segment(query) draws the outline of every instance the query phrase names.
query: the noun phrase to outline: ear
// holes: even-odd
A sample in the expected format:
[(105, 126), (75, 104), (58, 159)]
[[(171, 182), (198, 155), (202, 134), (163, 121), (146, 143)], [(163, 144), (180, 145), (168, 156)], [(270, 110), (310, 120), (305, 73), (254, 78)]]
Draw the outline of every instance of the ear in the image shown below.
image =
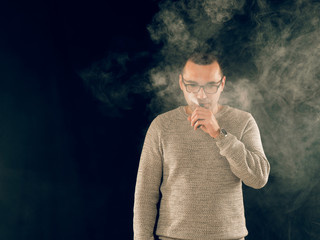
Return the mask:
[(222, 80), (221, 87), (222, 92), (225, 86), (226, 76), (224, 76)]
[(183, 75), (179, 74), (179, 85), (181, 90), (183, 91), (183, 87), (182, 76)]

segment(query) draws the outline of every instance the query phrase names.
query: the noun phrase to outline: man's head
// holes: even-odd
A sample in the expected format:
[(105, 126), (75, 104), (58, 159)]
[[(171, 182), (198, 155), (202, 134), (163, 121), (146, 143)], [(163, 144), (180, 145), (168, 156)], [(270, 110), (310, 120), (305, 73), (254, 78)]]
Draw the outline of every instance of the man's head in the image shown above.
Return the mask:
[(224, 88), (226, 79), (224, 75), (217, 59), (215, 55), (210, 53), (195, 53), (188, 59), (179, 77), (179, 81), (180, 87), (189, 106), (193, 110), (200, 105), (211, 110), (215, 111), (218, 106), (218, 101), (222, 92)]

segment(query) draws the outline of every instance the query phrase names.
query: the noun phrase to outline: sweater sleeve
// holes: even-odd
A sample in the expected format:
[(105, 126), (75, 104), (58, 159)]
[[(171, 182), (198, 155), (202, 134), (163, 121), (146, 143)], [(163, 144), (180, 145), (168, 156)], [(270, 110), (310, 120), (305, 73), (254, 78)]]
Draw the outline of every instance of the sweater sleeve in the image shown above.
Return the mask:
[(253, 117), (251, 115), (244, 129), (240, 141), (233, 135), (228, 132), (227, 137), (217, 140), (216, 144), (220, 150), (220, 154), (226, 158), (230, 165), (231, 171), (239, 178), (248, 186), (258, 189), (263, 187), (267, 183), (270, 170), (270, 166), (268, 160), (267, 160), (262, 146), (259, 129)]
[(159, 132), (155, 119), (151, 124), (147, 132), (142, 151), (138, 171), (135, 191), (134, 214), (133, 224), (134, 232), (134, 240), (154, 240), (154, 231), (157, 212), (157, 204), (159, 200), (159, 191), (162, 175), (162, 153)]

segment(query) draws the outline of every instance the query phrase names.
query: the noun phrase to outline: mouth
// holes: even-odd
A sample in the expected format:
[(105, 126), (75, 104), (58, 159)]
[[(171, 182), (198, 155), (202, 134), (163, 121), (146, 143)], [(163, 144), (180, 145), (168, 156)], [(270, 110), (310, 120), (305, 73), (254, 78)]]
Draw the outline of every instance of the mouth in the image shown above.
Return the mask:
[(209, 108), (210, 107), (210, 103), (206, 102), (199, 102), (199, 100), (195, 98), (191, 98), (191, 102), (197, 106), (204, 107), (205, 108)]
[(208, 109), (210, 106), (210, 104), (208, 103), (199, 103), (198, 105), (201, 107), (203, 107)]

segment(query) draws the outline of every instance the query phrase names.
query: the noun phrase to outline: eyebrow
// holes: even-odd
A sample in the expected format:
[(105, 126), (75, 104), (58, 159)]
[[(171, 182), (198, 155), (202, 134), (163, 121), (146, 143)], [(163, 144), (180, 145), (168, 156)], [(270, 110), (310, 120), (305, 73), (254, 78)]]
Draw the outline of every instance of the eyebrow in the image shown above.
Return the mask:
[[(199, 83), (195, 81), (191, 80), (187, 80), (183, 78), (186, 83), (194, 84), (198, 84), (199, 86)], [(218, 85), (221, 80), (217, 81), (219, 82), (211, 81), (205, 84), (206, 85), (211, 84)]]
[(183, 78), (186, 83), (199, 84), (195, 81), (191, 80), (187, 80)]

